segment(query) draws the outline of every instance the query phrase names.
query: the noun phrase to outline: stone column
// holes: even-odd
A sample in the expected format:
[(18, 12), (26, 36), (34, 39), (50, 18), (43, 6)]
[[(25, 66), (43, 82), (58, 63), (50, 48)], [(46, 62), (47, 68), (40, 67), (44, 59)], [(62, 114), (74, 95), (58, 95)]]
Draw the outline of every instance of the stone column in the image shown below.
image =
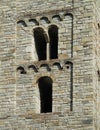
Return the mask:
[(47, 50), (46, 48), (47, 54), (47, 59), (48, 61), (50, 57), (50, 53), (49, 50), (50, 52), (49, 45), (49, 41), (47, 44)]

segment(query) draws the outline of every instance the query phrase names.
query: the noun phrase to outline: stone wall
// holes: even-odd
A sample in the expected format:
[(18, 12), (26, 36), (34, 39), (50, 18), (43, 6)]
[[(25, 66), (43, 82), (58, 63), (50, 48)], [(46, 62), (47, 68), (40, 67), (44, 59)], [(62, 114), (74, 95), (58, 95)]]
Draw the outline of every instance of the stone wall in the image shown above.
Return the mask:
[(99, 75), (100, 69), (100, 60), (99, 56), (100, 58), (100, 52), (99, 54), (100, 50), (100, 46), (99, 44), (100, 40), (99, 35), (100, 37), (99, 28), (100, 30), (99, 26), (100, 22), (99, 14), (99, 10), (100, 9), (96, 8), (96, 6), (94, 3), (94, 8), (95, 8), (94, 13), (95, 17), (94, 18), (93, 26), (94, 32), (94, 39), (93, 37), (94, 42), (93, 46), (94, 60), (93, 64), (94, 66), (94, 74), (93, 72), (94, 80), (94, 84), (93, 82), (94, 86), (94, 105), (95, 103), (94, 108), (94, 125), (95, 129), (100, 129), (100, 124), (99, 126), (100, 122), (100, 104), (99, 106), (100, 102), (100, 89), (99, 87), (100, 83), (99, 85), (100, 73)]
[[(100, 111), (99, 110), (100, 95), (99, 90), (99, 83), (97, 78), (99, 73), (99, 65), (98, 60), (100, 56), (99, 51), (98, 37), (99, 35), (98, 26), (99, 20), (97, 15), (98, 10), (95, 5), (95, 1), (91, 0), (80, 1), (80, 0), (73, 1), (69, 0), (37, 0), (29, 0), (31, 1), (21, 0), (14, 1), (8, 0), (0, 1), (0, 129), (3, 130), (64, 130), (99, 130), (100, 127), (99, 118)], [(48, 37), (48, 27), (51, 25), (55, 25), (59, 28), (58, 31), (58, 58), (50, 60), (48, 59), (44, 61), (38, 61), (37, 55), (35, 59), (33, 55), (36, 55), (34, 43), (35, 43), (34, 36), (33, 37), (34, 28), (38, 27), (42, 27), (45, 31)], [(44, 76), (47, 76), (51, 78), (53, 82), (52, 109), (52, 113), (40, 113), (40, 96), (38, 84), (38, 79)], [(98, 50), (98, 53), (95, 52)]]

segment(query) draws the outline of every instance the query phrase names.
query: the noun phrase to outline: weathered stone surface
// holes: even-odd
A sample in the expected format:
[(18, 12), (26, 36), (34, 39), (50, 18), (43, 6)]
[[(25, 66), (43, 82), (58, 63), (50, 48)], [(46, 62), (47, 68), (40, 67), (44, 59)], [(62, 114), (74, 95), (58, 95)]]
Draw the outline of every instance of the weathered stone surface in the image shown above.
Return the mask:
[[(99, 10), (95, 0), (52, 0), (32, 0), (28, 1), (24, 0), (18, 0), (14, 1), (10, 0), (0, 0), (0, 130), (67, 130), (100, 130), (100, 63), (100, 43), (99, 45), (100, 37), (100, 23)], [(39, 87), (38, 83), (40, 78), (45, 76), (49, 77), (52, 81), (52, 112), (41, 113), (41, 103)], [(43, 36), (46, 41), (44, 40), (48, 45), (46, 54), (48, 55), (45, 60), (39, 61), (38, 54), (36, 48), (36, 40), (34, 35), (34, 31), (36, 28), (40, 28), (44, 30)], [(49, 30), (52, 24), (54, 28), (58, 28), (58, 56), (54, 59), (50, 59), (50, 44), (51, 46)], [(55, 37), (52, 36), (54, 40)]]

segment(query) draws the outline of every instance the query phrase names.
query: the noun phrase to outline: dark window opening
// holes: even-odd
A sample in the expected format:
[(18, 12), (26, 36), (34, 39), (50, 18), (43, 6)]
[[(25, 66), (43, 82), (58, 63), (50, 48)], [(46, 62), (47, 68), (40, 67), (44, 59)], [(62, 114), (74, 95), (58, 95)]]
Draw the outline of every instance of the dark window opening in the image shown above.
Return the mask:
[(36, 50), (38, 57), (39, 61), (42, 60), (46, 60), (46, 50), (47, 42), (46, 43), (47, 38), (46, 40), (47, 36), (43, 29), (39, 27), (37, 28), (35, 28), (34, 31), (35, 44)]
[(40, 97), (41, 107), (41, 111), (40, 109), (41, 113), (53, 112), (52, 111), (52, 79), (46, 76), (45, 77), (41, 77), (39, 80), (38, 85), (39, 85)]
[(54, 59), (58, 58), (58, 27), (56, 25), (52, 25), (49, 27), (48, 34), (49, 32), (50, 44), (50, 59)]

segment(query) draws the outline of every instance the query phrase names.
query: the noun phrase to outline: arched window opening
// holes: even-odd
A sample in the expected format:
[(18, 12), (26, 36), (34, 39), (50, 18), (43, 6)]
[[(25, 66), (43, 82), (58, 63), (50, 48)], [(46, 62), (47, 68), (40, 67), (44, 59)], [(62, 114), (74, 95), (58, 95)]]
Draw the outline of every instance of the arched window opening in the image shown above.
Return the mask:
[(57, 59), (58, 57), (58, 27), (56, 25), (52, 25), (49, 27), (48, 34), (49, 32), (50, 44), (50, 59)]
[(41, 108), (40, 106), (41, 110), (40, 109), (41, 113), (53, 112), (52, 111), (52, 79), (50, 77), (44, 76), (45, 77), (41, 77), (38, 81), (38, 83), (40, 94), (40, 98)]
[(46, 43), (47, 39), (47, 36), (43, 29), (39, 27), (37, 28), (35, 28), (34, 31), (35, 44), (36, 50), (38, 57), (39, 62), (41, 60), (46, 60), (46, 55), (47, 41)]

